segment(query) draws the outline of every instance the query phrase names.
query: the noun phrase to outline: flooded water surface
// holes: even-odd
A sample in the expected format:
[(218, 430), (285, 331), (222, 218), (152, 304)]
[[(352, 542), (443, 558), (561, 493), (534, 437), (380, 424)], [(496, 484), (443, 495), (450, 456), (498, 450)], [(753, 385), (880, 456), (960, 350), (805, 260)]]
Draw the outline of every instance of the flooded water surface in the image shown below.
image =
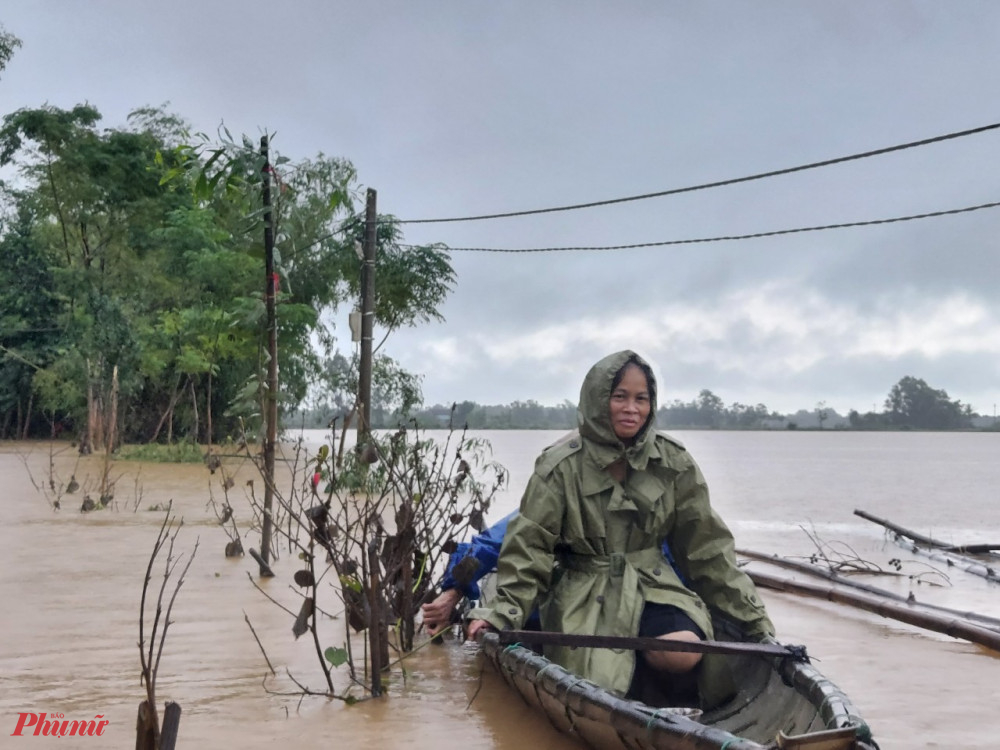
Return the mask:
[[(99, 457), (80, 459), (69, 445), (0, 443), (0, 483), (3, 512), (0, 539), (0, 747), (134, 747), (136, 708), (146, 693), (139, 680), (139, 603), (148, 562), (168, 501), (184, 522), (173, 551), (182, 568), (197, 543), (197, 552), (176, 599), (157, 679), (157, 704), (170, 700), (182, 705), (178, 748), (269, 748), (291, 742), (297, 747), (402, 747), (477, 750), (571, 749), (579, 745), (557, 734), (482, 666), (474, 651), (456, 641), (423, 647), (392, 671), (385, 698), (349, 706), (332, 699), (299, 695), (293, 679), (320, 691), (324, 686), (311, 636), (292, 637), (292, 617), (255, 589), (250, 577), (276, 601), (296, 612), (301, 600), (290, 582), (299, 561), (285, 553), (276, 564), (276, 578), (260, 580), (252, 558), (225, 558), (226, 537), (208, 503), (221, 498), (220, 477), (203, 466), (116, 462), (111, 469), (118, 482), (112, 509), (79, 513), (83, 494), (94, 493), (103, 465)], [(862, 434), (828, 433), (678, 433), (702, 466), (718, 510), (733, 529), (739, 547), (766, 553), (809, 556), (818, 546), (893, 570), (892, 559), (902, 559), (901, 577), (865, 578), (867, 582), (940, 605), (1000, 616), (1000, 586), (910, 554), (886, 539), (881, 527), (853, 515), (856, 507), (911, 529), (955, 543), (1000, 543), (1000, 434)], [(980, 647), (844, 606), (762, 590), (781, 641), (806, 644), (818, 667), (849, 694), (883, 748), (994, 748), (1000, 745), (1000, 655)], [(482, 432), (492, 442), (495, 458), (511, 471), (511, 487), (490, 514), (493, 521), (515, 507), (535, 454), (559, 433), (541, 432)], [(20, 713), (45, 713), (75, 720), (109, 720), (102, 738), (11, 737)], [(254, 466), (233, 457), (225, 465), (236, 481), (230, 495), (239, 519), (250, 480), (261, 486)], [(64, 484), (73, 475), (82, 486), (53, 511), (40, 487), (52, 476)], [(319, 639), (324, 646), (344, 644), (344, 626), (340, 617), (324, 619)], [(161, 584), (165, 552), (152, 571), (151, 587)], [(277, 673), (273, 675), (246, 621), (250, 621)], [(260, 545), (251, 534), (245, 544)]]

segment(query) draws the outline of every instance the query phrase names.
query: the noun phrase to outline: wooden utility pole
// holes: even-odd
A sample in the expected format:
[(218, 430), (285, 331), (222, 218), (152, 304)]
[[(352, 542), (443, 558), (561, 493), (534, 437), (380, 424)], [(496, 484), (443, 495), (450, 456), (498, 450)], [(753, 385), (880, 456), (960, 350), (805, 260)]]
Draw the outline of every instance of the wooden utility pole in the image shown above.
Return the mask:
[(377, 232), (376, 190), (369, 188), (367, 192), (366, 205), (366, 220), (364, 237), (361, 294), (361, 347), (359, 369), (359, 389), (358, 393), (359, 409), (358, 439), (356, 444), (360, 450), (366, 442), (371, 422), (371, 406), (374, 308), (375, 300), (375, 267)]
[(262, 528), (261, 555), (263, 562), (260, 567), (261, 576), (270, 574), (269, 567), (272, 531), (272, 513), (275, 470), (275, 447), (277, 431), (277, 406), (278, 384), (276, 306), (276, 276), (274, 270), (274, 239), (271, 204), (271, 168), (268, 151), (268, 135), (263, 135), (260, 142), (260, 151), (264, 163), (262, 169), (264, 224), (265, 273), (265, 299), (268, 359), (266, 388), (264, 394), (264, 412), (265, 434), (263, 445), (264, 479), (264, 508)]

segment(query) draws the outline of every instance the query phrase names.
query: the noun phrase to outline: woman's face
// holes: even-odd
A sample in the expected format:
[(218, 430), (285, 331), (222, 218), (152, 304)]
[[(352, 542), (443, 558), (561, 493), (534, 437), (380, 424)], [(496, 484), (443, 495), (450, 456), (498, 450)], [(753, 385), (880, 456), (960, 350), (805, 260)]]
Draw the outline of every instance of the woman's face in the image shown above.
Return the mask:
[(651, 408), (649, 389), (645, 374), (636, 364), (630, 363), (624, 369), (621, 380), (611, 393), (610, 400), (610, 412), (612, 429), (617, 437), (625, 443), (631, 442), (644, 426), (649, 416)]

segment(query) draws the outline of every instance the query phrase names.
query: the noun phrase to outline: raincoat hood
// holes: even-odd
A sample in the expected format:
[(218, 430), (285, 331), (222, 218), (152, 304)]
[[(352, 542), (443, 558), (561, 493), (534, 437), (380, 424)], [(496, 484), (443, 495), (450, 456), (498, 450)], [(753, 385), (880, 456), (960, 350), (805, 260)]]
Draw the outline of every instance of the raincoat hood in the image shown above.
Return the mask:
[[(649, 458), (654, 449), (656, 401), (656, 383), (648, 363), (632, 350), (624, 350), (607, 356), (594, 365), (587, 374), (582, 385), (577, 414), (579, 433), (584, 440), (589, 455), (602, 468), (623, 457), (636, 469), (644, 469)], [(650, 394), (650, 415), (631, 445), (625, 445), (615, 434), (611, 423), (610, 400), (613, 382), (616, 374), (629, 362), (642, 366), (647, 373)]]

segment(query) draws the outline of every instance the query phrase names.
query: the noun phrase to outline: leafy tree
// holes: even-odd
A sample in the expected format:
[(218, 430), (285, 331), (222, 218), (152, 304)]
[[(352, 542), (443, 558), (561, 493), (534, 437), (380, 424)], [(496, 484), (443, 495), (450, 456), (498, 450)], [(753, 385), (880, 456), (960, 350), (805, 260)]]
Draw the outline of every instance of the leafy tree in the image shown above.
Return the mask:
[(6, 31), (2, 24), (0, 24), (0, 71), (4, 70), (7, 63), (13, 55), (15, 49), (22, 45), (21, 40), (12, 34)]
[[(266, 361), (261, 195), (263, 158), (250, 141), (235, 142), (227, 133), (217, 143), (194, 145), (180, 118), (152, 107), (135, 111), (126, 128), (98, 129), (100, 112), (86, 104), (65, 110), (47, 106), (8, 113), (0, 126), (0, 163), (17, 166), (27, 188), (3, 194), (8, 212), (20, 218), (0, 230), (5, 255), (31, 267), (28, 271), (5, 268), (11, 282), (0, 291), (0, 314), (5, 322), (0, 379), (8, 387), (0, 404), (0, 416), (23, 434), (40, 407), (49, 418), (92, 428), (109, 405), (112, 372), (118, 373), (123, 404), (119, 411), (127, 440), (171, 439), (213, 440), (237, 431), (239, 417), (258, 418)], [(324, 366), (336, 342), (330, 314), (356, 294), (359, 265), (353, 246), (359, 219), (353, 207), (356, 175), (348, 161), (320, 156), (294, 164), (276, 155), (268, 173), (273, 182), (279, 365), (282, 385), (281, 406), (290, 411), (310, 390), (324, 387)], [(402, 245), (398, 225), (388, 216), (379, 228), (376, 320), (387, 331), (441, 317), (437, 310), (455, 279), (446, 254), (438, 247), (412, 248)], [(407, 410), (420, 401), (419, 380), (382, 354), (375, 367), (375, 391), (386, 411)], [(31, 351), (18, 336), (45, 328), (48, 338), (34, 337)], [(20, 303), (28, 295), (35, 306)]]
[(478, 406), (473, 402), (467, 400), (460, 403), (455, 404), (453, 411), (454, 424), (457, 428), (461, 428), (466, 425), (472, 427), (470, 418)]
[(826, 407), (826, 401), (819, 401), (816, 406), (815, 411), (820, 429), (823, 429), (823, 425), (829, 416), (829, 411)]
[(852, 429), (864, 430), (885, 429), (888, 425), (887, 419), (885, 413), (876, 413), (873, 411), (862, 414), (853, 409), (848, 412), (848, 421)]
[[(376, 234), (377, 242), (375, 266), (376, 289), (375, 310), (375, 322), (386, 330), (382, 342), (394, 331), (401, 327), (443, 320), (438, 310), (457, 279), (443, 245), (412, 246), (400, 244), (402, 236), (398, 221), (394, 216), (379, 214)], [(343, 292), (345, 298), (359, 299), (361, 291), (360, 262), (353, 251), (355, 243), (362, 244), (364, 223), (359, 216), (348, 224), (351, 229), (341, 255), (343, 266), (339, 271), (344, 283)]]
[[(150, 262), (145, 229), (161, 221), (165, 211), (178, 200), (160, 187), (152, 157), (162, 144), (149, 133), (124, 130), (96, 131), (100, 115), (95, 108), (83, 104), (68, 111), (49, 106), (19, 110), (6, 116), (0, 129), (0, 164), (16, 164), (29, 187), (16, 196), (33, 214), (32, 237), (44, 250), (50, 283), (44, 291), (62, 302), (49, 323), (60, 332), (59, 360), (50, 363), (40, 382), (39, 394), (46, 410), (65, 410), (64, 417), (86, 423), (89, 434), (99, 425), (110, 396), (112, 372), (119, 371), (122, 397), (129, 399), (143, 387), (137, 367), (140, 346), (133, 325), (161, 301), (157, 297), (159, 265)], [(85, 393), (85, 404), (67, 404), (72, 393)], [(64, 383), (59, 377), (83, 377), (83, 383)], [(90, 434), (87, 441), (102, 443), (101, 434)], [(164, 297), (172, 298), (172, 287)]]
[[(386, 355), (376, 355), (373, 360), (372, 423), (377, 426), (395, 427), (407, 417), (414, 407), (422, 401), (420, 376), (409, 373), (394, 360)], [(357, 354), (350, 358), (337, 351), (324, 361), (320, 380), (322, 384), (316, 391), (315, 403), (311, 410), (317, 415), (312, 419), (324, 426), (334, 417), (343, 417), (352, 413), (358, 391), (359, 363)]]
[[(348, 161), (321, 156), (295, 163), (275, 154), (270, 171), (276, 185), (274, 211), (275, 265), (281, 279), (278, 314), (280, 368), (286, 407), (301, 402), (311, 391), (329, 390), (333, 403), (356, 392), (357, 360), (338, 359), (335, 352), (336, 337), (326, 321), (341, 304), (354, 302), (360, 294), (360, 262), (354, 246), (361, 241), (365, 223), (354, 208), (356, 174)], [(452, 287), (456, 276), (441, 245), (415, 247), (402, 245), (398, 222), (391, 216), (379, 216), (377, 229), (375, 323), (386, 331), (376, 353), (393, 330), (441, 318), (438, 308)], [(265, 161), (245, 135), (239, 143), (225, 130), (218, 141), (181, 147), (189, 174), (195, 174), (195, 193), (227, 207), (229, 215), (243, 217), (243, 229), (256, 249), (263, 226), (261, 213), (255, 202)], [(402, 370), (392, 359), (378, 354), (373, 364), (373, 403), (384, 413), (406, 413), (421, 400), (418, 378)], [(264, 312), (261, 298), (244, 298), (245, 321), (260, 320)]]
[(762, 403), (751, 407), (737, 402), (731, 405), (725, 412), (723, 420), (724, 426), (735, 428), (754, 428), (761, 427), (766, 419), (770, 416), (766, 407)]
[[(7, 437), (13, 416), (17, 416), (13, 434), (23, 437), (32, 419), (32, 383), (38, 373), (58, 357), (59, 339), (53, 320), (59, 304), (55, 297), (53, 279), (42, 247), (32, 235), (35, 219), (30, 209), (22, 203), (10, 228), (0, 239), (0, 255), (4, 260), (0, 267), (0, 289), (4, 290), (0, 298), (0, 414), (7, 415), (0, 431), (0, 436)], [(57, 430), (54, 419), (51, 423), (52, 432)], [(49, 408), (47, 412), (51, 414), (61, 410)]]
[(700, 421), (696, 401), (684, 402), (679, 399), (675, 399), (660, 407), (657, 412), (657, 422), (660, 427), (694, 426)]
[(886, 415), (889, 423), (894, 426), (921, 429), (948, 429), (971, 427), (972, 408), (956, 400), (950, 400), (946, 391), (933, 389), (923, 380), (906, 375), (892, 388), (885, 402)]
[(719, 426), (724, 409), (724, 404), (721, 398), (708, 389), (704, 389), (700, 391), (698, 398), (698, 410), (703, 425), (710, 426)]
[[(727, 412), (722, 399), (708, 389), (703, 389), (696, 400), (686, 403), (676, 399), (660, 409), (657, 414), (661, 425), (693, 427), (723, 427)], [(746, 408), (741, 405), (733, 405), (741, 409)]]

